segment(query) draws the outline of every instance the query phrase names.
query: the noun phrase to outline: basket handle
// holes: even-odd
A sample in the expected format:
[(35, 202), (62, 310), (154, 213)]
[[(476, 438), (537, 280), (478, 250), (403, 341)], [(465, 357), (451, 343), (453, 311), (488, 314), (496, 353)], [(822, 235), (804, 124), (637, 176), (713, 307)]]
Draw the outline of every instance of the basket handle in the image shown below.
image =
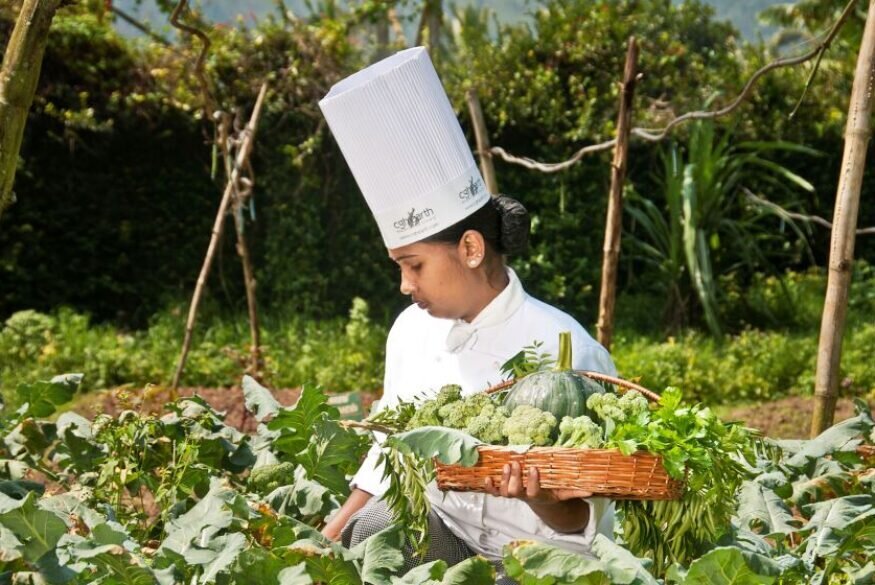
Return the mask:
[[(599, 381), (607, 382), (615, 385), (625, 390), (636, 390), (652, 402), (658, 402), (660, 398), (658, 394), (636, 383), (600, 373), (596, 372), (580, 370), (575, 370), (575, 373)], [(513, 385), (517, 379), (511, 379), (491, 387), (484, 391), (487, 393), (495, 393)]]

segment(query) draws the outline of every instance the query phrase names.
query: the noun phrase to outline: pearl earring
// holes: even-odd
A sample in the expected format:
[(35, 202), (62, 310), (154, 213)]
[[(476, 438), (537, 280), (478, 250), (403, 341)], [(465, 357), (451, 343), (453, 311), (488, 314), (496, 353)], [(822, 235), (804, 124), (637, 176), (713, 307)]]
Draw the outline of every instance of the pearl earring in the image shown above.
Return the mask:
[(468, 261), (468, 265), (473, 268), (474, 267), (476, 267), (478, 263), (476, 259), (472, 259)]

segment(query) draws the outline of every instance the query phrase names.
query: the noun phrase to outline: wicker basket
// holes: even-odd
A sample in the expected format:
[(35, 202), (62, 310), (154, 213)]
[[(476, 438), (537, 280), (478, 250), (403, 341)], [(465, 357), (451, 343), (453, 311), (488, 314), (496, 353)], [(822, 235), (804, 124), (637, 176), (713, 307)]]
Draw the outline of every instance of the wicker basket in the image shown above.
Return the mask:
[[(521, 465), (524, 477), (528, 477), (528, 469), (534, 466), (539, 470), (541, 487), (552, 489), (577, 489), (616, 499), (657, 500), (677, 499), (683, 494), (684, 482), (669, 477), (659, 456), (644, 452), (626, 456), (615, 450), (556, 447), (534, 447), (522, 453), (515, 447), (484, 445), (478, 447), (479, 459), (475, 466), (447, 465), (435, 460), (437, 486), (442, 490), (484, 492), (486, 479), (491, 477), (494, 485), (501, 485), (503, 465), (516, 461)], [(616, 385), (621, 390), (635, 389), (652, 401), (657, 401), (660, 396), (634, 383), (598, 373), (582, 371), (578, 374)], [(497, 392), (512, 385), (514, 381), (508, 381), (485, 391), (489, 393)]]

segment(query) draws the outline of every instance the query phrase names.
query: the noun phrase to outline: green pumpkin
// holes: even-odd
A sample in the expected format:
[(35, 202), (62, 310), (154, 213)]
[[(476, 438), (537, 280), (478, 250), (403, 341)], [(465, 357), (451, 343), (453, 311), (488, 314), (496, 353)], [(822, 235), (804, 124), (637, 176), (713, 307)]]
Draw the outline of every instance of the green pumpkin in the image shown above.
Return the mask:
[(511, 411), (518, 405), (530, 405), (551, 413), (559, 420), (566, 416), (577, 417), (586, 414), (595, 420), (595, 415), (587, 408), (586, 403), (589, 396), (595, 393), (604, 393), (602, 386), (590, 379), (575, 373), (572, 368), (571, 332), (561, 332), (559, 342), (559, 358), (554, 369), (531, 374), (519, 380), (507, 393), (503, 404)]

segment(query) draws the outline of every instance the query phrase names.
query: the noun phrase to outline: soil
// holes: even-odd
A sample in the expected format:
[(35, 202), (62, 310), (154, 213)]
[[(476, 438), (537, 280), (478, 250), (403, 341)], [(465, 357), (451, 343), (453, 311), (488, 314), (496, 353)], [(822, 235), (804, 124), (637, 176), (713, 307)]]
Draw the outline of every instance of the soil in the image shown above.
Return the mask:
[[(85, 396), (73, 406), (73, 410), (86, 417), (91, 418), (98, 413), (116, 414), (124, 410), (134, 410), (143, 414), (162, 414), (166, 412), (165, 404), (174, 400), (168, 388), (160, 387), (151, 387), (136, 390), (123, 387), (94, 393)], [(186, 397), (196, 394), (203, 398), (211, 407), (220, 412), (225, 412), (225, 423), (247, 432), (254, 432), (257, 427), (257, 421), (245, 412), (242, 388), (238, 386), (224, 388), (186, 387), (178, 389), (178, 397)], [(274, 397), (284, 406), (291, 406), (296, 402), (300, 394), (300, 388), (273, 390)], [(368, 409), (377, 396), (374, 392), (361, 392), (363, 408)]]
[[(744, 423), (748, 426), (762, 431), (764, 435), (775, 438), (788, 439), (801, 439), (808, 438), (814, 403), (813, 397), (802, 397), (794, 396), (780, 399), (767, 403), (753, 405), (726, 407), (718, 410), (722, 419), (729, 421), (739, 421)], [(855, 415), (853, 402), (849, 399), (840, 399), (836, 405), (835, 422), (839, 422)], [(875, 409), (875, 402), (870, 401), (870, 408)]]
[[(738, 421), (762, 431), (765, 436), (786, 439), (799, 439), (808, 437), (813, 404), (813, 397), (787, 397), (763, 404), (722, 407), (716, 410), (724, 420)], [(164, 405), (172, 400), (169, 389), (160, 387), (151, 387), (144, 390), (122, 388), (86, 395), (74, 406), (75, 410), (84, 416), (91, 417), (100, 412), (114, 414), (126, 409), (130, 409), (145, 413), (159, 414), (165, 412)], [(248, 432), (253, 432), (257, 425), (256, 421), (245, 413), (242, 389), (237, 386), (225, 388), (189, 387), (179, 388), (179, 396), (201, 395), (215, 410), (226, 413), (226, 423)], [(274, 390), (274, 395), (281, 404), (288, 406), (294, 404), (300, 393), (300, 388)], [(838, 422), (854, 415), (853, 402), (848, 399), (839, 399), (834, 420)], [(362, 402), (366, 410), (378, 395), (372, 392), (361, 392)], [(875, 410), (875, 401), (869, 404)]]

